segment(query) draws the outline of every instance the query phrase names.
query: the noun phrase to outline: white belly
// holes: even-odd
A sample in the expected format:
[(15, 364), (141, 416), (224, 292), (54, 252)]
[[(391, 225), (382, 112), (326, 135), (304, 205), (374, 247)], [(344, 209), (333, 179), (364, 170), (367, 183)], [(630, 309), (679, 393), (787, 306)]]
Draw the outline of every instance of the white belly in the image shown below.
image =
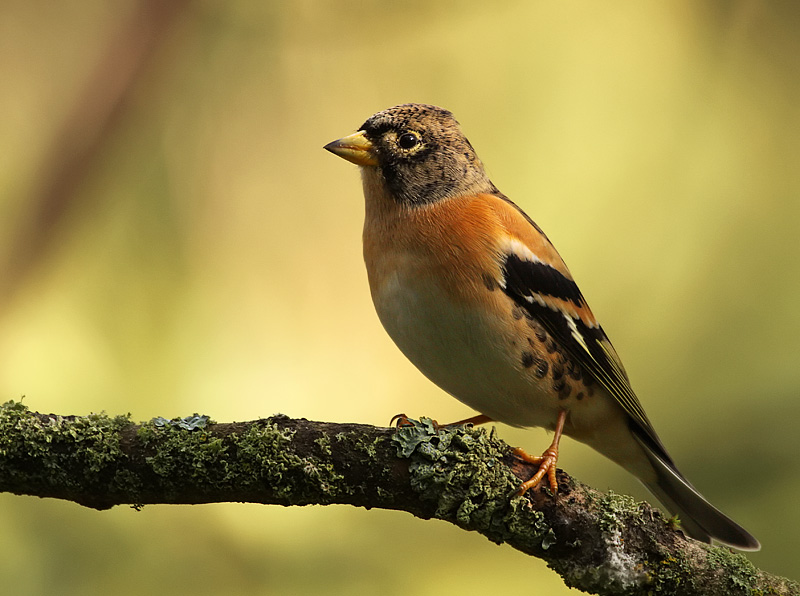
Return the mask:
[(518, 350), (519, 341), (507, 327), (492, 319), (485, 309), (477, 309), (462, 304), (454, 306), (436, 281), (422, 285), (417, 281), (412, 282), (396, 272), (384, 278), (380, 287), (373, 288), (373, 300), (380, 319), (386, 331), (409, 360), (434, 383), (467, 405), (495, 420), (516, 426), (552, 426), (557, 415), (557, 403), (547, 396), (541, 385), (514, 364), (519, 361)]

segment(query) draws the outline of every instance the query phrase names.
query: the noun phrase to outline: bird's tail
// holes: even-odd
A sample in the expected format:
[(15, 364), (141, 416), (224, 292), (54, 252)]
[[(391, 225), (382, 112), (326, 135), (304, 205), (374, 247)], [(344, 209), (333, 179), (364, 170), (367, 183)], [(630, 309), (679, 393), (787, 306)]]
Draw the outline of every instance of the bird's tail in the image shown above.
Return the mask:
[(760, 550), (760, 543), (743, 528), (712, 505), (669, 463), (664, 461), (635, 431), (634, 435), (641, 445), (656, 473), (655, 481), (645, 481), (647, 487), (673, 514), (677, 513), (681, 523), (681, 528), (692, 537), (703, 542), (710, 543), (712, 538), (719, 542), (738, 549), (751, 551)]

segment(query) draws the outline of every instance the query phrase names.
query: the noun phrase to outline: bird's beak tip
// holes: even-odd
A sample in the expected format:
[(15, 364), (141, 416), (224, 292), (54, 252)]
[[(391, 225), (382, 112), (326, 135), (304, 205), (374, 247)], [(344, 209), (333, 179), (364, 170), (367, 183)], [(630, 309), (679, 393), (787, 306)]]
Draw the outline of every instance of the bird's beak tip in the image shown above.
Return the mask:
[(374, 145), (366, 137), (364, 131), (358, 131), (358, 132), (326, 144), (323, 148), (340, 157), (360, 166), (374, 166), (378, 165), (374, 155)]

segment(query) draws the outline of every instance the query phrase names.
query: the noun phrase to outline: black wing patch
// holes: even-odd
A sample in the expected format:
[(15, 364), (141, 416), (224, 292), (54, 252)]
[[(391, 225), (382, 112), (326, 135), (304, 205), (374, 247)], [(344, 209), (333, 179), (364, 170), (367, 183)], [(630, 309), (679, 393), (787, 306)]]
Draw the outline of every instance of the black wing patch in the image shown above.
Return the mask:
[(585, 305), (585, 300), (575, 282), (547, 264), (529, 261), (509, 253), (502, 265), (505, 281), (504, 292), (541, 324), (572, 360), (587, 372), (615, 398), (629, 415), (632, 429), (640, 436), (668, 463), (672, 462), (646, 415), (631, 387), (626, 374), (604, 331), (599, 325), (590, 327), (578, 317), (574, 317), (563, 311), (543, 304), (536, 300), (536, 295), (557, 298), (581, 307)]
[(585, 301), (576, 283), (549, 265), (539, 262), (532, 262), (521, 258), (514, 254), (508, 254), (503, 268), (507, 286), (511, 286), (519, 290), (526, 289), (525, 294), (529, 296), (534, 292), (538, 294), (550, 296), (571, 302), (578, 308), (584, 305)]

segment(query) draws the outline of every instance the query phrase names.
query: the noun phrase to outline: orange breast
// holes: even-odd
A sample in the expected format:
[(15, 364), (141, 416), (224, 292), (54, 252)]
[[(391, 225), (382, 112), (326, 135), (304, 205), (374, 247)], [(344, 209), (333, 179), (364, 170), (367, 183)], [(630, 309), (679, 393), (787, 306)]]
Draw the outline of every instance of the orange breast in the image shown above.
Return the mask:
[(505, 236), (505, 228), (496, 210), (490, 202), (473, 197), (453, 199), (419, 207), (402, 206), (389, 198), (379, 196), (368, 202), (364, 231), (364, 254), (373, 294), (381, 283), (400, 268), (415, 275), (436, 278), (452, 300), (475, 300), (478, 295), (486, 295), (487, 285), (496, 284), (502, 277), (500, 267), (501, 250), (497, 240)]

